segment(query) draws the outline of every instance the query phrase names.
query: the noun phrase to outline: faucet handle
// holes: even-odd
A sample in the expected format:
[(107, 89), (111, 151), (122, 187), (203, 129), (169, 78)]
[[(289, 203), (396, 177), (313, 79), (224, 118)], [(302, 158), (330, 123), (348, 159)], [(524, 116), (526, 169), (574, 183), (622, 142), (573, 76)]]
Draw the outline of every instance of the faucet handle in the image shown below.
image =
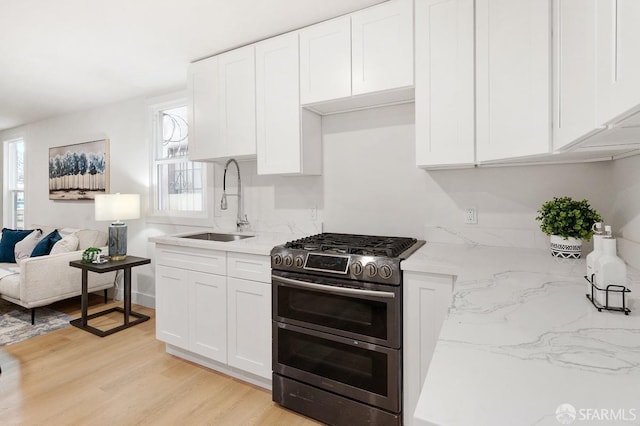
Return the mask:
[(244, 227), (246, 227), (250, 226), (250, 223), (247, 218), (247, 216), (245, 213), (244, 218), (239, 218), (237, 221), (237, 231), (240, 232), (244, 230)]

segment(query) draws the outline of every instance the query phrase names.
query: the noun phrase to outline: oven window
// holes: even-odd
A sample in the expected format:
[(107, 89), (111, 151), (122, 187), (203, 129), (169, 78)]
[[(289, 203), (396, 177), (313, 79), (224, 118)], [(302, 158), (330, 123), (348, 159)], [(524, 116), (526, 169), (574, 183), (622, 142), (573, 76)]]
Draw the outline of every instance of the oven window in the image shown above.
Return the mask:
[(278, 316), (283, 317), (368, 336), (386, 340), (388, 333), (387, 326), (387, 303), (359, 298), (336, 295), (309, 290), (279, 286), (278, 291)]
[(383, 396), (388, 396), (387, 354), (376, 352), (289, 330), (283, 329), (278, 329), (278, 363), (285, 365), (325, 378), (339, 382)]

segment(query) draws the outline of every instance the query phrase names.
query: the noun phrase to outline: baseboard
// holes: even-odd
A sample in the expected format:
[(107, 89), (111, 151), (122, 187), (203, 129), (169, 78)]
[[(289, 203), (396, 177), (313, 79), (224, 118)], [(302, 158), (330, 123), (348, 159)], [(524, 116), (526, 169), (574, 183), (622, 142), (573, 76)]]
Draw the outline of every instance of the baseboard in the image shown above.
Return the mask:
[(170, 344), (166, 344), (166, 352), (170, 354), (203, 366), (243, 381), (263, 388), (268, 390), (272, 390), (272, 380), (264, 378), (230, 366), (183, 349)]
[[(132, 291), (132, 303), (143, 306), (148, 308), (155, 309), (155, 296), (137, 292)], [(124, 300), (124, 293), (123, 289), (119, 288), (115, 288), (113, 291), (113, 298), (116, 300)]]
[(148, 308), (155, 309), (155, 296), (136, 292), (132, 292), (132, 303), (140, 305)]

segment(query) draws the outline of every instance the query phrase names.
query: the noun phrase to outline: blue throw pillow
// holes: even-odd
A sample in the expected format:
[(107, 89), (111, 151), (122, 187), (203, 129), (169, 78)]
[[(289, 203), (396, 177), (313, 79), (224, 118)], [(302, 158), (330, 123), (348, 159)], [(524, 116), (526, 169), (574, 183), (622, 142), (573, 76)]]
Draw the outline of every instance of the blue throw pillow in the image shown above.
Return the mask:
[(15, 230), (6, 228), (2, 228), (2, 237), (0, 240), (0, 262), (11, 263), (16, 263), (15, 254), (15, 245), (20, 241), (30, 234), (33, 230)]
[(60, 235), (57, 230), (55, 230), (49, 234), (41, 239), (35, 247), (32, 252), (30, 257), (35, 257), (48, 255), (56, 242), (62, 239)]

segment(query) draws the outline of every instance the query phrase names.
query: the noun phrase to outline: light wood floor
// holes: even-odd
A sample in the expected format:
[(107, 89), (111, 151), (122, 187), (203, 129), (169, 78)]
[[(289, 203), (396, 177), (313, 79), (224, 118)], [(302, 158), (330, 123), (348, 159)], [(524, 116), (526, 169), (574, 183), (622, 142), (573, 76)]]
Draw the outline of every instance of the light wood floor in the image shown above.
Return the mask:
[[(270, 392), (167, 354), (163, 343), (155, 339), (154, 310), (135, 305), (134, 310), (152, 316), (151, 320), (107, 337), (101, 338), (71, 326), (0, 349), (2, 372), (0, 376), (0, 425), (53, 425), (317, 425), (317, 423), (272, 403)], [(79, 299), (54, 305), (54, 308), (79, 317)], [(93, 326), (107, 328), (122, 317), (115, 313), (113, 318), (106, 317), (99, 324), (98, 319), (90, 321)], [(90, 313), (106, 308), (99, 297), (92, 297)], [(122, 303), (110, 303), (106, 306), (118, 305)]]

